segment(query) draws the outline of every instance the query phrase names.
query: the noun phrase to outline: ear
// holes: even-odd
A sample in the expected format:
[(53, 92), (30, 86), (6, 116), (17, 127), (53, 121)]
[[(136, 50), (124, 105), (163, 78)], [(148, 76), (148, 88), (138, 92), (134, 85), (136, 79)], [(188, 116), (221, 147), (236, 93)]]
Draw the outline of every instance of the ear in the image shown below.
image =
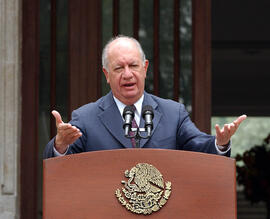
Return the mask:
[(145, 60), (144, 67), (145, 72), (145, 76), (146, 78), (147, 70), (149, 65), (149, 61), (147, 60)]
[(110, 83), (109, 78), (109, 72), (104, 68), (103, 67), (103, 71), (106, 78), (107, 83), (109, 84)]

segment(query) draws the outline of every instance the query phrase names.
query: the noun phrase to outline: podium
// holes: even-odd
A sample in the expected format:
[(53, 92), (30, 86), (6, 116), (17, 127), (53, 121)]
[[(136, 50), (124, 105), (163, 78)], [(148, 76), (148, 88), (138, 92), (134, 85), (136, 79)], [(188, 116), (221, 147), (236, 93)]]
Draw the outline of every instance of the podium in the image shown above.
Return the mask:
[[(118, 150), (113, 150), (89, 152), (47, 159), (43, 161), (43, 218), (46, 219), (86, 219), (91, 218), (95, 219), (118, 218), (151, 218), (174, 219), (178, 218), (189, 219), (203, 219), (218, 218), (231, 219), (236, 218), (236, 172), (234, 159), (216, 155), (194, 152), (157, 149), (122, 149)], [(137, 214), (131, 212), (121, 205), (115, 194), (115, 190), (123, 188), (122, 180), (129, 180), (125, 177), (124, 170), (129, 170), (139, 163), (147, 163), (152, 165), (158, 169), (162, 175), (165, 181), (171, 181), (171, 193), (167, 202), (160, 210), (149, 215)]]

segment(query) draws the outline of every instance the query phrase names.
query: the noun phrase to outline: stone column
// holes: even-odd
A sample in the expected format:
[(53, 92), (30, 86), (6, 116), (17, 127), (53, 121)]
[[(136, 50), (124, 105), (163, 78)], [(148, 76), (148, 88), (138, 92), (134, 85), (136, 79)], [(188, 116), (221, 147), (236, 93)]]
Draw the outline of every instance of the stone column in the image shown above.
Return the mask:
[(20, 109), (21, 105), (20, 100), (21, 99), (20, 94), (21, 56), (21, 0), (0, 0), (0, 186), (0, 219), (10, 219), (19, 218), (19, 183), (19, 170), (18, 166), (19, 162), (20, 131)]

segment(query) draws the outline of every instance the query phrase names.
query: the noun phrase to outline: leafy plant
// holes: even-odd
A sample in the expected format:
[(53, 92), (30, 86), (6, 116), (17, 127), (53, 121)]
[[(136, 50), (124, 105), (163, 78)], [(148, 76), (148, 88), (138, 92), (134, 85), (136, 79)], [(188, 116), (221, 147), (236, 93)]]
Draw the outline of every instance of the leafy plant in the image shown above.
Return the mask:
[(236, 157), (237, 165), (236, 167), (237, 171), (237, 180), (238, 184), (244, 186), (244, 193), (246, 198), (252, 203), (256, 203), (260, 201), (266, 202), (268, 211), (268, 218), (270, 218), (270, 135), (268, 135), (263, 141), (261, 145), (256, 145), (250, 149), (244, 152), (242, 156), (238, 154)]

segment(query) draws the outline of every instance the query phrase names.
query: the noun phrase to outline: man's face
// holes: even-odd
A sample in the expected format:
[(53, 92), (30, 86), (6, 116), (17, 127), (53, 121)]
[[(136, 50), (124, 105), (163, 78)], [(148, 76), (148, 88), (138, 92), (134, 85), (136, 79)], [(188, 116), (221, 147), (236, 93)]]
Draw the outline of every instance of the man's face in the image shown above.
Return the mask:
[(122, 102), (127, 105), (131, 105), (135, 103), (142, 95), (144, 91), (145, 80), (148, 64), (147, 59), (143, 65), (142, 59), (139, 50), (133, 41), (125, 39), (118, 39), (111, 43), (108, 52), (108, 63), (107, 70), (103, 69), (104, 73), (106, 77), (107, 81), (110, 85), (113, 95)]

